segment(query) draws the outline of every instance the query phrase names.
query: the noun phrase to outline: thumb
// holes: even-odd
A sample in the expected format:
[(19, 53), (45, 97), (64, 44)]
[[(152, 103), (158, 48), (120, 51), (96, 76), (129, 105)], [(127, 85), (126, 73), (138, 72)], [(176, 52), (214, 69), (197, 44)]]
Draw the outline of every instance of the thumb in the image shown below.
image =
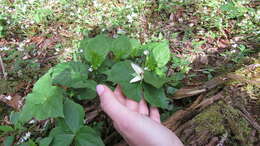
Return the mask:
[(128, 112), (128, 111), (117, 99), (115, 95), (107, 86), (103, 85), (98, 85), (96, 88), (96, 90), (99, 96), (101, 103), (101, 107), (104, 111), (112, 120), (117, 121), (123, 118), (125, 114), (126, 116)]

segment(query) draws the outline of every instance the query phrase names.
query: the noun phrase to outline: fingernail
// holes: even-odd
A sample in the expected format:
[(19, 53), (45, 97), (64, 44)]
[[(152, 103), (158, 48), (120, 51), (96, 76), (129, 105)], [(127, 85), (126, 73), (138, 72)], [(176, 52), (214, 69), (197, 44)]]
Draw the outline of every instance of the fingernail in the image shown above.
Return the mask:
[(97, 85), (96, 88), (96, 90), (99, 95), (103, 95), (102, 94), (104, 91), (104, 86), (102, 85)]

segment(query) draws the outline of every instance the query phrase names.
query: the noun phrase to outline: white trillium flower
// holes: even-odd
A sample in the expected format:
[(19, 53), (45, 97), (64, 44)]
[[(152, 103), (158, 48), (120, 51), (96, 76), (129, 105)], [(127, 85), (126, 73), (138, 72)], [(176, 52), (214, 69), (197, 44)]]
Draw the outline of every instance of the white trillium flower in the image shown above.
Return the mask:
[(91, 66), (88, 70), (89, 72), (93, 72), (93, 68)]
[(27, 123), (32, 124), (36, 123), (36, 120), (33, 119)]
[(132, 16), (130, 15), (128, 15), (127, 18), (130, 23), (132, 23), (134, 20)]
[(5, 99), (10, 100), (8, 101), (12, 100), (12, 98), (9, 94), (9, 96), (5, 96)]
[(18, 47), (17, 50), (20, 51), (24, 51), (24, 48), (20, 47)]
[(238, 44), (233, 44), (232, 46), (233, 48), (237, 48), (238, 46)]
[(139, 66), (137, 64), (131, 63), (131, 65), (134, 71), (135, 71), (134, 75), (135, 77), (129, 81), (131, 82), (129, 83), (134, 83), (140, 81), (144, 78), (144, 70)]
[(145, 56), (149, 55), (149, 51), (147, 50), (146, 49), (143, 53), (145, 54), (143, 55), (147, 55)]
[(26, 141), (30, 138), (31, 134), (31, 132), (27, 132), (22, 138), (21, 136), (21, 140), (20, 138), (19, 143), (22, 143)]
[(10, 49), (10, 48), (5, 47), (1, 47), (0, 50), (1, 51), (6, 51)]

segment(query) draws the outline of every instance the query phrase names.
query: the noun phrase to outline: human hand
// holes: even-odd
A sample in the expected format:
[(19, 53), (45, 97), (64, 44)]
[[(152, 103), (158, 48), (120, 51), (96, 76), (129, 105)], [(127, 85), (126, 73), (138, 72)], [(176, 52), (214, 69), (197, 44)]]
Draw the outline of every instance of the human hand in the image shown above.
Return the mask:
[(175, 134), (171, 131), (162, 125), (160, 121), (160, 115), (158, 109), (154, 107), (148, 108), (146, 102), (142, 99), (139, 103), (125, 97), (122, 92), (119, 86), (117, 86), (114, 92), (110, 90), (107, 86), (103, 85), (98, 85), (96, 90), (100, 98), (102, 108), (108, 115), (113, 121), (113, 124), (115, 128), (123, 137), (129, 145), (134, 146), (182, 146), (183, 144)]

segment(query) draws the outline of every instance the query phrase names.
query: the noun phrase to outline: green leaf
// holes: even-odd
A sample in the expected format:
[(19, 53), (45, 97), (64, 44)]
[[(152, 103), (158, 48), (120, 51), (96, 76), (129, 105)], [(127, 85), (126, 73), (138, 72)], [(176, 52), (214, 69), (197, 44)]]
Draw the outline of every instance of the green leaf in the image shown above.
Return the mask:
[(96, 91), (88, 88), (83, 88), (85, 89), (78, 89), (74, 91), (75, 94), (77, 99), (80, 100), (84, 100), (89, 99), (87, 100), (93, 99), (97, 96)]
[(116, 83), (121, 83), (130, 82), (130, 80), (135, 76), (131, 75), (135, 73), (131, 66), (131, 62), (129, 61), (122, 61), (118, 63), (114, 64), (111, 69), (108, 74), (107, 72), (108, 78), (108, 80), (113, 82)]
[(10, 120), (13, 125), (14, 125), (15, 129), (19, 129), (19, 130), (23, 129), (22, 125), (24, 124), (22, 123), (27, 121), (22, 121), (20, 120), (20, 116), (21, 112), (16, 112), (12, 111), (10, 115)]
[(91, 63), (94, 69), (96, 69), (102, 64), (106, 57), (108, 53), (112, 48), (112, 39), (104, 35), (99, 35), (94, 38), (89, 39), (85, 39), (81, 41), (80, 48), (82, 48), (84, 51), (84, 56), (87, 61)]
[(51, 144), (53, 146), (70, 146), (70, 144), (71, 144), (73, 140), (75, 135), (69, 131), (67, 130), (69, 129), (65, 129), (62, 127), (54, 127), (56, 128), (52, 129), (49, 135), (49, 137), (53, 137), (53, 140)]
[[(60, 125), (58, 126), (51, 130), (51, 131), (49, 135), (49, 137), (55, 137), (56, 135), (69, 134), (73, 134), (69, 129), (68, 130), (66, 126), (68, 125), (64, 125), (63, 127), (61, 126), (60, 128)], [(66, 122), (62, 119), (61, 121), (65, 123)]]
[[(55, 124), (56, 128), (54, 129), (57, 129), (53, 131), (53, 129), (51, 132), (50, 137), (51, 135), (51, 134), (56, 133), (54, 134), (58, 133), (64, 133), (64, 131), (68, 132), (68, 134), (71, 134), (72, 132), (66, 123), (64, 119), (65, 118), (57, 118), (55, 122), (57, 122)], [(59, 130), (63, 130), (61, 131), (59, 132)]]
[(130, 55), (131, 51), (132, 48), (131, 43), (128, 37), (124, 36), (121, 36), (117, 38), (113, 41), (113, 47), (112, 51), (115, 56), (117, 60), (120, 59), (125, 59)]
[(145, 66), (151, 70), (155, 70), (157, 66), (157, 63), (153, 55), (150, 55), (146, 57), (146, 59)]
[(192, 63), (187, 59), (189, 58), (182, 58), (175, 56), (172, 58), (172, 67), (177, 69), (181, 72), (185, 73), (190, 72), (188, 71), (192, 68), (188, 66)]
[(80, 86), (85, 88), (81, 88), (73, 90), (75, 97), (80, 100), (90, 99), (94, 99), (97, 95), (96, 93), (96, 89), (97, 83), (93, 80), (88, 80), (84, 83), (85, 84)]
[(174, 93), (179, 89), (177, 89), (173, 87), (169, 87), (171, 86), (167, 87), (167, 94), (174, 95)]
[(166, 72), (168, 71), (168, 67), (164, 66), (165, 67), (159, 68), (157, 67), (154, 72), (157, 73), (155, 74), (162, 78), (166, 76)]
[(83, 88), (87, 86), (89, 81), (87, 80), (88, 78), (88, 66), (84, 64), (77, 62), (66, 62), (68, 63), (63, 63), (59, 64), (54, 67), (51, 75), (53, 80), (52, 83), (68, 87), (77, 88)]
[(91, 128), (87, 126), (85, 126), (81, 128), (76, 135), (75, 140), (76, 146), (104, 146), (104, 142), (103, 144), (102, 140), (96, 131)]
[(49, 72), (39, 79), (36, 83), (33, 89), (33, 92), (26, 97), (26, 101), (20, 114), (19, 119), (19, 120), (23, 121), (27, 121), (34, 117), (38, 120), (43, 120), (49, 118), (62, 117), (64, 116), (63, 111), (63, 89), (60, 88), (55, 86), (52, 86), (52, 82), (50, 74), (51, 70)]
[(7, 24), (7, 19), (6, 21), (5, 17), (3, 17), (0, 13), (0, 38), (2, 38), (6, 36)]
[(152, 52), (153, 55), (158, 67), (162, 67), (166, 65), (170, 59), (170, 52), (168, 40), (167, 42), (166, 40), (161, 42), (155, 43), (157, 44), (153, 47)]
[(163, 78), (160, 77), (155, 74), (148, 71), (145, 71), (144, 74), (144, 81), (149, 84), (157, 88), (161, 88), (167, 81), (167, 79)]
[(120, 83), (120, 85), (124, 94), (129, 98), (134, 100), (138, 102), (141, 100), (142, 96), (142, 91), (141, 84), (139, 83), (132, 83), (126, 82), (124, 83)]
[(82, 106), (72, 101), (73, 100), (66, 99), (64, 103), (64, 118), (65, 122), (71, 130), (74, 134), (75, 133), (83, 126), (84, 122), (83, 119), (84, 121), (84, 110)]
[(26, 97), (27, 102), (30, 102), (36, 104), (41, 104), (45, 102), (46, 102), (47, 99), (52, 97), (54, 93), (55, 94), (61, 93), (64, 91), (60, 88), (52, 85), (52, 80), (50, 75), (52, 71), (53, 70), (48, 70), (50, 71), (43, 76), (35, 83), (31, 94), (28, 94), (30, 95)]
[(53, 139), (53, 137), (48, 137), (41, 139), (39, 143), (39, 146), (49, 146), (51, 143)]
[(169, 100), (165, 95), (163, 88), (158, 89), (150, 85), (146, 84), (144, 84), (144, 97), (147, 102), (153, 106), (158, 107), (165, 109), (169, 109)]
[(130, 39), (130, 41), (132, 48), (131, 52), (131, 56), (134, 57), (142, 55), (143, 51), (142, 47), (141, 49), (141, 44), (138, 40), (134, 39)]
[(10, 126), (2, 125), (4, 126), (0, 126), (0, 131), (6, 132), (10, 132), (15, 130)]
[(88, 88), (95, 91), (96, 89), (97, 83), (93, 80), (87, 80), (87, 81), (83, 83), (85, 84), (80, 87), (84, 88)]
[(53, 143), (52, 141), (51, 145), (56, 146), (70, 146), (70, 145), (72, 142), (74, 138), (74, 135), (72, 134), (61, 134), (54, 136)]
[(174, 83), (175, 82), (179, 82), (185, 78), (185, 74), (181, 72), (179, 72), (172, 75), (172, 76), (168, 78), (168, 81), (170, 81)]
[(135, 77), (131, 74), (134, 74), (135, 73), (131, 66), (131, 62), (129, 61), (123, 61), (118, 63), (113, 66), (112, 67), (110, 71), (106, 73), (108, 76), (108, 80), (118, 84), (121, 85), (122, 89), (124, 93), (127, 97), (132, 99), (136, 101), (140, 101), (141, 97), (141, 88), (139, 83), (130, 83), (130, 80)]
[(30, 139), (28, 139), (30, 140), (26, 142), (19, 145), (20, 146), (37, 146), (35, 142)]
[(237, 18), (242, 16), (248, 11), (246, 7), (239, 5), (231, 1), (232, 2), (229, 2), (221, 6), (220, 5), (220, 10), (226, 13), (226, 17), (231, 19), (233, 18)]
[(6, 137), (3, 143), (3, 146), (12, 146), (13, 142), (14, 142), (15, 136), (10, 136)]
[(52, 15), (53, 13), (54, 12), (50, 9), (36, 9), (35, 11), (34, 9), (33, 20), (37, 23), (41, 23), (47, 21), (47, 17)]

